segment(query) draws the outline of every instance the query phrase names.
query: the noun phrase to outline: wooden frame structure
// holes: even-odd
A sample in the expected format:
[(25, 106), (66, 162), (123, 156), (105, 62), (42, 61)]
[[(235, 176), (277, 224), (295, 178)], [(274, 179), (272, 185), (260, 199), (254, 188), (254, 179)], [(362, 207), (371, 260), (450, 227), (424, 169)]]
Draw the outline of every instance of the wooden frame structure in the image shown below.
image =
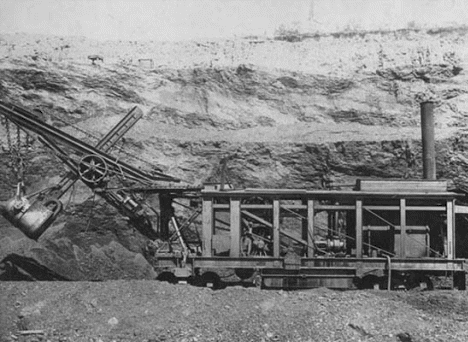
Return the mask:
[[(441, 275), (449, 272), (457, 275), (455, 286), (462, 288), (464, 279), (463, 260), (455, 258), (455, 212), (463, 212), (454, 204), (459, 194), (447, 191), (445, 181), (360, 181), (355, 190), (344, 191), (269, 189), (217, 190), (203, 190), (201, 194), (203, 206), (202, 221), (203, 251), (201, 256), (190, 257), (187, 262), (195, 269), (253, 269), (261, 273), (264, 287), (311, 287), (324, 286), (336, 288), (349, 288), (358, 281), (367, 281), (378, 283), (392, 275), (396, 278), (409, 274), (414, 276)], [(262, 246), (261, 253), (249, 254), (242, 248), (247, 236)], [(257, 225), (264, 234), (253, 231), (251, 227)], [(368, 244), (370, 234), (377, 245)], [(323, 223), (328, 220), (328, 225), (324, 230)]]

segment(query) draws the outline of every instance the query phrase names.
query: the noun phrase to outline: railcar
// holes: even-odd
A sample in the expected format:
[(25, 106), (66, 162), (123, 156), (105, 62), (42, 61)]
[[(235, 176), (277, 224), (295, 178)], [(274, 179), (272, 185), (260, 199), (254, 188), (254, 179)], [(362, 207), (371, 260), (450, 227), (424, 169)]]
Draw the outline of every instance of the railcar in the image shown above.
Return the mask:
[(359, 180), (354, 189), (345, 191), (281, 189), (220, 189), (214, 186), (208, 186), (201, 192), (202, 208), (202, 234), (199, 252), (195, 254), (180, 250), (174, 253), (159, 253), (155, 259), (155, 267), (159, 270), (161, 279), (173, 281), (201, 278), (204, 285), (220, 286), (220, 274), (227, 269), (234, 271), (239, 278), (252, 281), (265, 288), (309, 288), (318, 287), (341, 288), (393, 288), (432, 287), (431, 276), (452, 276), (454, 288), (465, 290), (464, 259), (456, 258), (456, 215), (467, 213), (467, 207), (458, 205), (456, 201), (464, 196), (459, 193), (448, 191), (446, 181)]

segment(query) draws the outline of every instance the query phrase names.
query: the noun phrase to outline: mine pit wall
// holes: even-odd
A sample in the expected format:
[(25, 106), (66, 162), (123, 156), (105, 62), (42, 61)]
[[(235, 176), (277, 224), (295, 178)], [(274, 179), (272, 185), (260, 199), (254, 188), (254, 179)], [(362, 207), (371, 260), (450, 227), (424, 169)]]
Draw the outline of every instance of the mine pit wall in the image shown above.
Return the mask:
[[(172, 146), (172, 153), (180, 153), (179, 165), (185, 168), (192, 164), (192, 169), (187, 171), (185, 177), (195, 182), (201, 182), (215, 172), (217, 159), (213, 157), (223, 153), (234, 156), (229, 161), (227, 168), (231, 181), (237, 186), (244, 187), (325, 189), (331, 186), (353, 186), (357, 178), (375, 177), (380, 178), (420, 179), (422, 167), (422, 149), (420, 140), (397, 140), (395, 141), (353, 141), (317, 144), (271, 143), (188, 142), (176, 143)], [(462, 168), (456, 163), (464, 160), (462, 154), (468, 147), (468, 135), (459, 135), (449, 139), (437, 141), (435, 146), (437, 154), (438, 178), (452, 180), (456, 183), (466, 180), (467, 172)]]

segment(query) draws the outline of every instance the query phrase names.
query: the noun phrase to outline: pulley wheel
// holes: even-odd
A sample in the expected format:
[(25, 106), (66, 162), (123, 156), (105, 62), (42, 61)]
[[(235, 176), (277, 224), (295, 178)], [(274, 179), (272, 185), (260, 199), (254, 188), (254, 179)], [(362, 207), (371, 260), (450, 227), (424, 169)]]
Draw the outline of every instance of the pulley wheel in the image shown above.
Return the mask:
[(102, 157), (95, 155), (87, 155), (80, 160), (78, 167), (78, 171), (81, 178), (84, 182), (90, 185), (97, 185), (103, 181), (106, 176), (108, 172), (108, 167), (105, 161)]

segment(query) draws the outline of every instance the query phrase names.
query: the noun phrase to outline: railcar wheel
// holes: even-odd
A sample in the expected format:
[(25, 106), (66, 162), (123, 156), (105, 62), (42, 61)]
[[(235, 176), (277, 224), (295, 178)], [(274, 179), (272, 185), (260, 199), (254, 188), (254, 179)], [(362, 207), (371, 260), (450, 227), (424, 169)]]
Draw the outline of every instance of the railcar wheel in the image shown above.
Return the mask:
[(374, 275), (368, 275), (364, 277), (363, 277), (358, 284), (358, 288), (361, 289), (380, 289), (382, 285), (382, 282), (380, 278)]
[(236, 268), (235, 271), (235, 275), (241, 279), (241, 280), (245, 280), (250, 278), (255, 274), (255, 270), (253, 269)]
[(171, 284), (175, 284), (177, 283), (177, 279), (173, 273), (169, 272), (165, 271), (167, 272), (163, 272), (157, 276), (156, 280), (164, 282), (167, 282)]
[(213, 272), (205, 272), (201, 277), (201, 284), (202, 286), (212, 288), (213, 290), (220, 289), (222, 284), (221, 280), (218, 274), (217, 274)]
[(433, 284), (431, 280), (428, 276), (421, 274), (412, 274), (407, 277), (405, 284), (406, 284), (406, 289), (410, 290), (412, 289), (419, 288), (422, 290), (433, 290)]
[(423, 276), (418, 285), (420, 286), (418, 287), (429, 290), (433, 290), (434, 288), (434, 286), (432, 280), (427, 276)]
[(453, 278), (453, 286), (459, 290), (463, 290), (462, 291), (466, 290), (466, 275), (464, 271), (460, 271), (462, 272), (455, 272)]

